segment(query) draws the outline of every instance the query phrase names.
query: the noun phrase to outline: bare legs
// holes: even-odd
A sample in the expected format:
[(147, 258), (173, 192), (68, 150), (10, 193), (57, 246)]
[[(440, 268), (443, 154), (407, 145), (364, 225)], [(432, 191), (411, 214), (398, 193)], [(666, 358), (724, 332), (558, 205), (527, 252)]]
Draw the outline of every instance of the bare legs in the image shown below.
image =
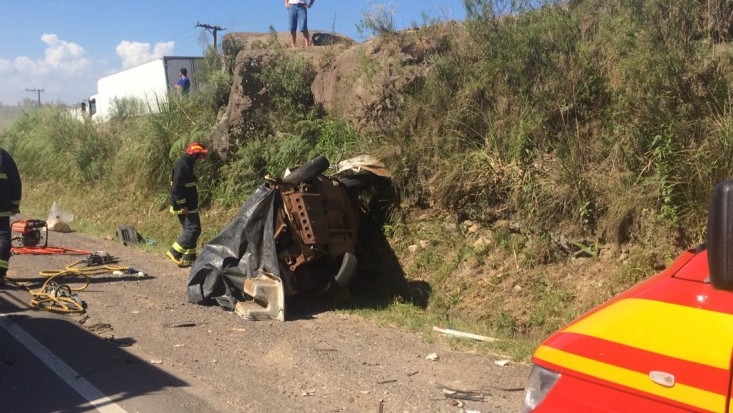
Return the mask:
[[(302, 32), (304, 37), (305, 47), (309, 47), (310, 45), (310, 41), (309, 32), (306, 30)], [(297, 34), (294, 30), (290, 33), (291, 35), (291, 45), (292, 47), (296, 47)]]

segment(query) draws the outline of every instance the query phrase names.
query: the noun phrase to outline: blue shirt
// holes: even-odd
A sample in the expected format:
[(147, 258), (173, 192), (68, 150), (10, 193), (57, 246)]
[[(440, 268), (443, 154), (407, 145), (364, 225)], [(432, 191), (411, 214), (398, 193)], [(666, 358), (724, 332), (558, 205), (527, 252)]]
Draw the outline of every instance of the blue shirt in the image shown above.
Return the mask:
[(186, 93), (189, 91), (191, 85), (190, 81), (187, 77), (183, 76), (179, 80), (175, 85), (180, 86), (183, 92)]

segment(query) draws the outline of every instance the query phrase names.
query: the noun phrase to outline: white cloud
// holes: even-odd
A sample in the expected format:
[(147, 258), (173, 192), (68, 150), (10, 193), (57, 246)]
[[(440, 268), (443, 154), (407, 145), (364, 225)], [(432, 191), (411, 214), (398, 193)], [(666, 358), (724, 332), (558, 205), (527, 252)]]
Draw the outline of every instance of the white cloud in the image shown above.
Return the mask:
[(132, 42), (125, 40), (120, 43), (116, 48), (117, 55), (122, 59), (123, 68), (129, 68), (159, 58), (169, 55), (173, 52), (175, 43), (174, 41), (162, 42), (156, 43), (153, 47), (148, 43)]
[(19, 56), (12, 59), (0, 59), (0, 73), (4, 81), (0, 84), (0, 102), (12, 105), (25, 99), (37, 99), (28, 89), (40, 89), (42, 102), (60, 102), (73, 103), (94, 91), (96, 79), (91, 78), (93, 62), (83, 47), (77, 44), (60, 39), (56, 34), (45, 33), (39, 38), (45, 45), (43, 57), (35, 60), (27, 56)]
[[(36, 59), (26, 56), (19, 56), (12, 58), (0, 58), (0, 104), (13, 105), (25, 99), (36, 100), (36, 95), (27, 90), (41, 89), (41, 99), (43, 103), (53, 102), (71, 104), (75, 104), (95, 93), (97, 78), (120, 70), (119, 66), (107, 60), (102, 56), (93, 58), (81, 45), (61, 39), (57, 34), (45, 33), (39, 39), (45, 45), (43, 57)], [(174, 47), (174, 41), (156, 43), (153, 47), (148, 43), (122, 41), (116, 48), (117, 55), (122, 59), (122, 68), (126, 68), (172, 54)]]

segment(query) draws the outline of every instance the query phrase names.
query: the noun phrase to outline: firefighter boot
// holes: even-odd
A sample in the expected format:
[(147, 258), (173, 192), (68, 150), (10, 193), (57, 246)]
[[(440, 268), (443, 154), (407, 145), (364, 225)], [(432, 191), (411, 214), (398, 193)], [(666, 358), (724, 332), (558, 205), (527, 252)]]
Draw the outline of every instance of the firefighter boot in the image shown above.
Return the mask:
[(169, 251), (168, 251), (166, 255), (173, 262), (180, 268), (185, 268), (191, 266), (190, 262), (186, 261), (181, 254), (175, 252)]

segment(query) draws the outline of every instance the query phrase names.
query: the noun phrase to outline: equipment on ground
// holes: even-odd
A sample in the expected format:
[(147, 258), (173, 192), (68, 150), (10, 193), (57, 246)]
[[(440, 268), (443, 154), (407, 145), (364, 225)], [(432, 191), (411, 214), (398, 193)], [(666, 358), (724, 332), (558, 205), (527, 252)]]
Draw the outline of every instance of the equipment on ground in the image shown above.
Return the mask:
[(47, 247), (48, 243), (48, 227), (46, 221), (33, 219), (29, 219), (25, 220), (20, 220), (16, 221), (11, 224), (11, 246), (16, 248), (27, 247)]

